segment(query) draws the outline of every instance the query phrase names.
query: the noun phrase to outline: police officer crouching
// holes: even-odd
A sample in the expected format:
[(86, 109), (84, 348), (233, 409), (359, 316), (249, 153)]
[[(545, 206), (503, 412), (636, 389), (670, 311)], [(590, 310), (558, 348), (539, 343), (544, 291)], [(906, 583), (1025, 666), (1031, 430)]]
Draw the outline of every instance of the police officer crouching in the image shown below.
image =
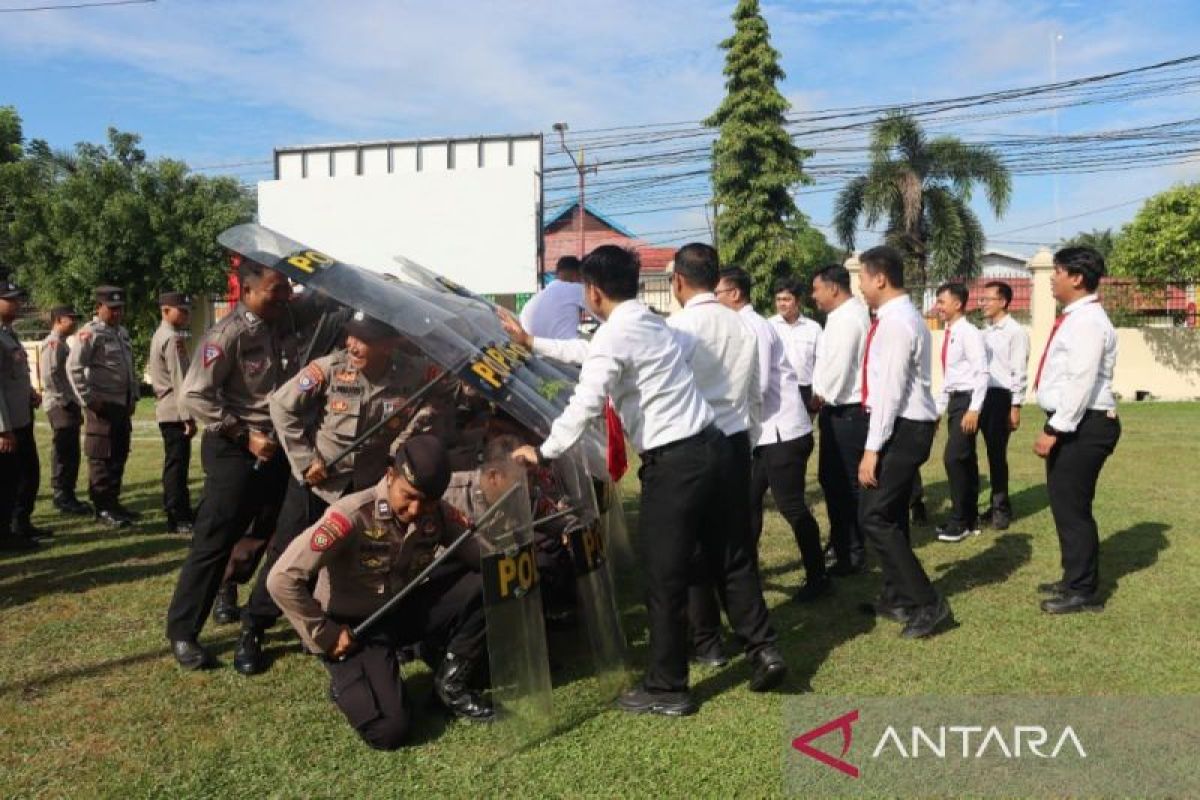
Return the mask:
[(392, 750), (403, 745), (411, 724), (411, 703), (400, 675), (396, 647), (420, 642), (422, 656), (435, 668), (434, 691), (439, 701), (455, 716), (478, 721), (490, 720), (495, 712), (471, 687), (471, 675), (486, 655), (482, 581), (478, 571), (480, 546), (471, 539), (443, 564), (368, 636), (356, 640), (350, 629), (376, 611), (432, 561), (436, 549), (453, 541), (467, 528), (462, 515), (440, 500), (450, 480), (449, 462), (443, 445), (431, 435), (418, 435), (402, 445), (384, 477), (376, 485), (333, 502), (318, 522), (292, 541), (268, 575), (268, 590), (310, 651), (320, 655), (331, 680), (331, 697), (364, 741), (375, 749)]

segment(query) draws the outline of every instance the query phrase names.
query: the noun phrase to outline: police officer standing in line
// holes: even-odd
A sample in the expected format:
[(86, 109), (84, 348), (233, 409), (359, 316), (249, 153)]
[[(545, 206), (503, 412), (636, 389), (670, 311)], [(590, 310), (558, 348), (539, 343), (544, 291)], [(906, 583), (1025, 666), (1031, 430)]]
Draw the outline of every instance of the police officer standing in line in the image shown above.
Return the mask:
[(35, 539), (39, 534), (44, 536), (50, 533), (32, 527), (29, 520), (37, 490), (40, 467), (33, 432), (33, 408), (41, 403), (41, 396), (32, 388), (27, 355), (12, 327), (20, 308), (25, 292), (6, 279), (0, 279), (0, 550), (15, 551), (35, 549), (39, 546)]
[(360, 737), (375, 750), (395, 750), (405, 743), (411, 724), (413, 703), (399, 674), (397, 647), (419, 643), (422, 656), (434, 670), (433, 687), (436, 698), (456, 717), (486, 722), (495, 712), (471, 687), (472, 678), (486, 657), (483, 585), (479, 574), (480, 544), (469, 539), (371, 633), (358, 641), (350, 631), (400, 591), (433, 560), (436, 549), (455, 540), (468, 527), (464, 516), (440, 499), (451, 477), (446, 451), (434, 437), (421, 434), (403, 444), (383, 478), (373, 486), (335, 501), (315, 524), (291, 542), (269, 573), (267, 588), (310, 652), (319, 655), (330, 676), (330, 696)]
[(196, 431), (195, 421), (181, 412), (178, 402), (190, 363), (187, 340), (190, 335), (189, 327), (191, 300), (187, 293), (165, 292), (159, 296), (162, 319), (151, 340), (147, 370), (156, 401), (155, 416), (164, 443), (163, 484), (163, 500), (169, 532), (189, 535), (192, 529), (193, 516), (188, 485), (188, 475), (191, 456), (191, 440)]
[(980, 419), (980, 429), (986, 445), (989, 467), (990, 503), (981, 520), (996, 530), (1005, 530), (1010, 526), (1012, 511), (1009, 496), (1009, 477), (1007, 450), (1010, 435), (1019, 428), (1026, 389), (1030, 345), (1028, 333), (1007, 311), (1014, 295), (1011, 286), (1001, 281), (993, 281), (986, 284), (980, 299), (982, 309), (988, 324), (983, 334), (988, 358), (988, 387)]
[(79, 501), (76, 495), (76, 486), (81, 457), (80, 440), (83, 421), (82, 411), (70, 383), (66, 367), (69, 346), (68, 337), (75, 333), (79, 315), (67, 306), (55, 306), (51, 312), (51, 332), (41, 344), (39, 355), (39, 373), (43, 394), (43, 406), (52, 430), (51, 479), (54, 506), (60, 512), (73, 515), (91, 515), (94, 511), (89, 504)]
[(97, 518), (110, 527), (125, 528), (141, 516), (121, 505), (119, 499), (125, 466), (129, 455), (132, 425), (131, 418), (136, 403), (139, 381), (135, 374), (131, 343), (127, 330), (121, 325), (125, 303), (125, 290), (112, 286), (100, 286), (95, 289), (96, 316), (81, 328), (67, 357), (67, 372), (74, 391), (85, 411), (84, 451), (89, 464), (89, 493)]
[(1096, 293), (1106, 269), (1103, 257), (1091, 247), (1067, 247), (1055, 253), (1051, 292), (1064, 309), (1055, 323), (1039, 364), (1035, 381), (1038, 404), (1049, 417), (1033, 448), (1036, 454), (1046, 460), (1047, 489), (1061, 549), (1062, 579), (1038, 586), (1040, 592), (1052, 595), (1040, 604), (1043, 611), (1053, 614), (1103, 611), (1103, 600), (1099, 595), (1099, 535), (1092, 508), (1100, 472), (1117, 445), (1121, 432), (1112, 385), (1117, 353), (1117, 335)]
[(296, 536), (315, 522), (329, 505), (345, 495), (371, 487), (386, 473), (389, 445), (409, 420), (403, 415), (394, 417), (372, 437), (331, 468), (326, 465), (364, 433), (400, 407), (419, 386), (421, 376), (403, 368), (393, 357), (401, 343), (401, 334), (390, 326), (358, 312), (345, 326), (346, 347), (310, 363), (270, 397), (270, 417), (291, 470), (282, 507), (249, 600), (242, 610), (242, 630), (233, 660), (236, 671), (249, 676), (266, 668), (262, 650), (265, 631), (281, 616), (267, 589), (267, 577), (275, 562)]
[(274, 436), (268, 408), (271, 395), (283, 381), (278, 322), (286, 316), (292, 288), (284, 275), (247, 259), (238, 268), (242, 294), (238, 304), (203, 336), (184, 383), (181, 411), (202, 427), (201, 454), (206, 478), (189, 551), (181, 570), (167, 614), (167, 636), (178, 664), (185, 669), (199, 669), (212, 663), (209, 655), (196, 641), (216, 595), (230, 552), (263, 504), (277, 503), (287, 484), (286, 462)]

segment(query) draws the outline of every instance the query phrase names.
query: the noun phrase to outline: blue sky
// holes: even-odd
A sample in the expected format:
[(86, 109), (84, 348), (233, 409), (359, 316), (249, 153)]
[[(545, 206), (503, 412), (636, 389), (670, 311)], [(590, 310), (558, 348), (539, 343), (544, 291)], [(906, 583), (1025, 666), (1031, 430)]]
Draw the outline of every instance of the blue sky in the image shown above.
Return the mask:
[[(267, 160), (276, 145), (362, 139), (546, 131), (554, 121), (568, 120), (573, 130), (700, 119), (713, 110), (723, 94), (721, 39), (730, 34), (732, 3), (704, 0), (506, 1), (330, 3), (313, 0), (160, 0), (156, 4), (53, 12), (0, 14), (0, 103), (17, 106), (27, 134), (66, 147), (80, 140), (100, 141), (108, 125), (140, 133), (150, 154), (181, 158), (196, 166)], [(1062, 33), (1056, 66), (1060, 80), (1137, 66), (1200, 51), (1200, 4), (1183, 0), (1068, 2), (1001, 2), (997, 0), (842, 0), (763, 3), (788, 78), (781, 88), (797, 111), (943, 97), (1048, 82), (1051, 36)], [(1061, 216), (1135, 200), (1179, 182), (1200, 180), (1200, 161), (1151, 169), (1064, 177), (1059, 185)], [(995, 247), (1030, 254), (1038, 242), (1053, 243), (1058, 225), (1039, 225), (1056, 217), (1050, 178), (1018, 177), (1010, 210), (999, 222), (980, 209), (989, 235), (1015, 243)], [(1197, 117), (1194, 94), (1061, 112), (1058, 125), (1065, 134)], [(699, 209), (626, 216), (613, 215), (634, 232), (696, 228), (704, 223)], [(958, 125), (963, 137), (1015, 132), (1049, 133), (1052, 119), (1043, 115)], [(1061, 223), (1062, 233), (1125, 223), (1138, 210), (1136, 203)], [(829, 222), (831, 193), (801, 195), (801, 208), (817, 223)], [(268, 165), (224, 169), (248, 182), (268, 176)], [(19, 0), (0, 0), (0, 9), (42, 4)]]

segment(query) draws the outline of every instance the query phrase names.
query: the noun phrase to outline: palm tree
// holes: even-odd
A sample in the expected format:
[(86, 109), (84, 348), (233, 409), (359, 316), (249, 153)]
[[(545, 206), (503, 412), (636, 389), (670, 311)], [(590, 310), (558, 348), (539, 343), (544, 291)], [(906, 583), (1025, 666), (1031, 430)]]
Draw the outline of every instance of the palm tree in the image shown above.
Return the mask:
[(1059, 244), (1059, 248), (1070, 246), (1089, 246), (1095, 249), (1106, 259), (1111, 255), (1116, 244), (1116, 236), (1111, 228), (1105, 229), (1094, 229), (1089, 232), (1081, 232)]
[(922, 286), (930, 277), (975, 276), (985, 239), (980, 221), (968, 206), (974, 187), (981, 184), (994, 215), (1003, 216), (1011, 194), (1011, 177), (997, 154), (988, 147), (966, 144), (951, 135), (928, 139), (916, 119), (905, 112), (893, 112), (881, 118), (873, 128), (870, 150), (870, 166), (866, 175), (853, 178), (836, 198), (833, 224), (838, 237), (847, 250), (853, 250), (859, 217), (865, 217), (866, 227), (873, 227), (886, 217), (885, 242), (903, 251)]

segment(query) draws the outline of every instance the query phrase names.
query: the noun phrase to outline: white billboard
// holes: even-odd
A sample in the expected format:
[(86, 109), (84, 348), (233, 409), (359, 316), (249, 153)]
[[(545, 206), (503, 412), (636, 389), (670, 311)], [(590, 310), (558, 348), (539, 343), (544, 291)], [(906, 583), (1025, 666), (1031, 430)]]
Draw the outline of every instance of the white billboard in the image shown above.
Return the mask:
[(327, 145), (276, 149), (275, 157), (276, 179), (258, 183), (260, 223), (348, 262), (379, 271), (390, 271), (394, 256), (403, 255), (481, 294), (509, 294), (536, 291), (539, 258), (541, 185), (541, 135), (446, 140), (398, 141)]

